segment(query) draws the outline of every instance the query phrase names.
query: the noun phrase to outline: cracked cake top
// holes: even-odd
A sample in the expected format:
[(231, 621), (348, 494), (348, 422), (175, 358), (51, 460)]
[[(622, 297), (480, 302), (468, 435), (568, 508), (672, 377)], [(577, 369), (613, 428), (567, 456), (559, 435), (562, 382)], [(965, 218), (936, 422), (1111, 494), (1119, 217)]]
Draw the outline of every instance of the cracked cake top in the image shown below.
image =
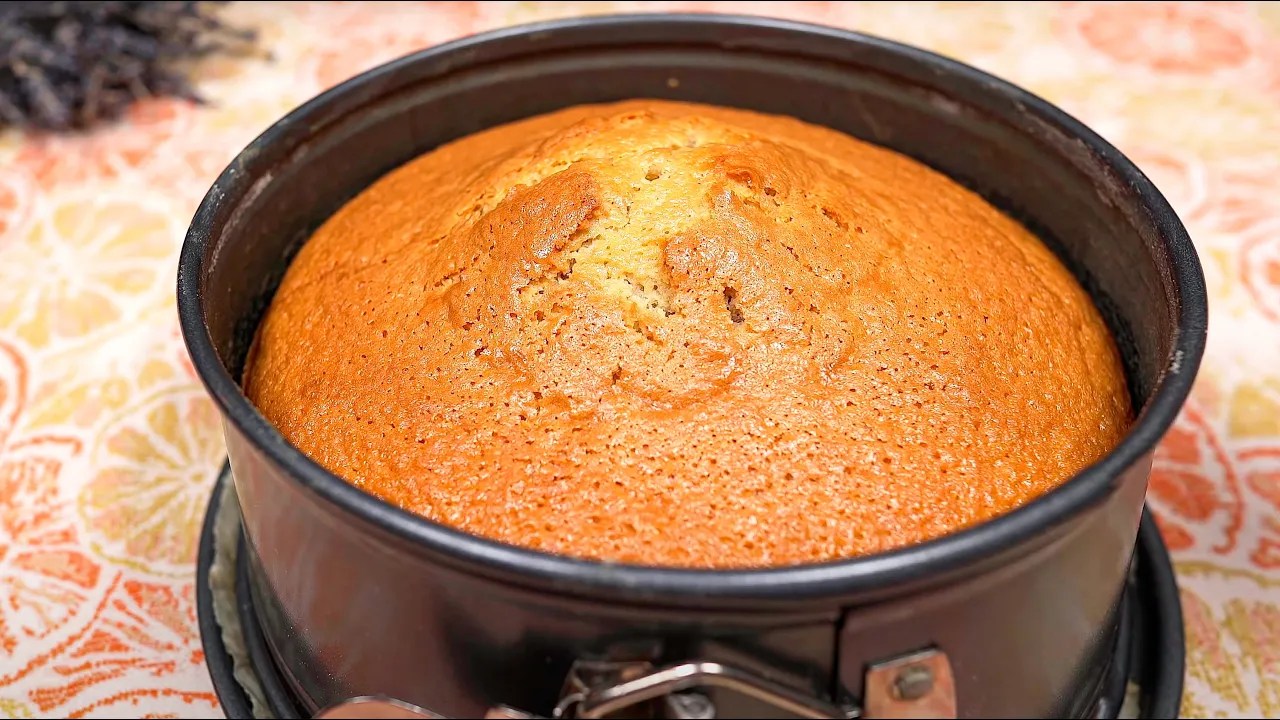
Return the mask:
[(406, 509), (474, 534), (555, 553), (614, 561), (694, 567), (756, 567), (826, 560), (879, 551), (931, 538), (991, 518), (1043, 493), (1111, 450), (1126, 430), (1132, 413), (1115, 344), (1086, 293), (1037, 237), (958, 184), (902, 155), (793, 119), (699, 105), (633, 100), (615, 105), (577, 107), (477, 133), (425, 154), (387, 175), (338, 211), (299, 252), (264, 318), (244, 380), (247, 394), (291, 443), (342, 478)]

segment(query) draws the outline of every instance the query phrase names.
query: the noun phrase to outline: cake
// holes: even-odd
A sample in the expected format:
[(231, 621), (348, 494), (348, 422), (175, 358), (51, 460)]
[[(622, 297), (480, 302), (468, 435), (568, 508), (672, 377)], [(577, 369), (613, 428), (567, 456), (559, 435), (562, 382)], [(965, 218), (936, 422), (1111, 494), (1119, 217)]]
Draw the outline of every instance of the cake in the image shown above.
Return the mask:
[(989, 520), (1047, 492), (1112, 450), (1131, 423), (1132, 410), (1116, 345), (1086, 292), (1041, 240), (976, 194), (913, 159), (798, 119), (660, 100), (569, 108), (476, 133), (440, 147), (392, 171), (342, 207), (315, 232), (292, 262), (258, 329), (243, 383), (248, 396), (290, 443), (342, 479), (407, 510), (473, 535), (564, 556), (653, 566), (743, 568), (802, 564), (870, 554), (925, 541)]

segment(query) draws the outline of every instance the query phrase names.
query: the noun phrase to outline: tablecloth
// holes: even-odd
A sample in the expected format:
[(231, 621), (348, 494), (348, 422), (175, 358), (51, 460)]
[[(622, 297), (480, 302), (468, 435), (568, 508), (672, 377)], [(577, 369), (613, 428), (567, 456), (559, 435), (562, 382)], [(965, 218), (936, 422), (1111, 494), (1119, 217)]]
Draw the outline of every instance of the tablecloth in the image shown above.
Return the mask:
[(229, 7), (230, 21), (257, 29), (272, 58), (212, 58), (194, 70), (209, 106), (166, 100), (143, 101), (123, 122), (80, 136), (50, 137), (9, 133), (0, 136), (0, 717), (208, 717), (220, 712), (204, 663), (194, 609), (194, 564), (199, 523), (224, 452), (218, 416), (191, 370), (177, 327), (174, 294), (176, 259), (191, 213), (219, 170), (254, 136), (289, 109), (354, 73), (418, 48), (503, 25), (576, 14), (683, 9), (775, 15), (865, 31), (932, 49), (1012, 80), (1064, 107), (1117, 145), (1151, 176), (1188, 225), (1204, 264), (1211, 301), (1209, 348), (1191, 400), (1158, 452), (1148, 498), (1176, 560), (1188, 633), (1186, 717), (1280, 716), (1280, 3), (664, 3), (244, 3)]

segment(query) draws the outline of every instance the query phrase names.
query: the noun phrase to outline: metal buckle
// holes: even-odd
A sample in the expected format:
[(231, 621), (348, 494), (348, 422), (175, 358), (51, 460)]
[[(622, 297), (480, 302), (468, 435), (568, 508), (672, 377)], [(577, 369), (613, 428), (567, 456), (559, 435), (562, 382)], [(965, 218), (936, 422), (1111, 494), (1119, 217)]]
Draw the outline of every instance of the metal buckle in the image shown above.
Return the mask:
[[(693, 692), (701, 688), (723, 688), (746, 695), (771, 706), (774, 710), (816, 720), (892, 719), (905, 718), (952, 719), (957, 717), (954, 678), (946, 654), (936, 650), (927, 650), (874, 665), (866, 671), (863, 708), (833, 704), (801, 693), (750, 672), (719, 662), (693, 661), (656, 669), (646, 662), (575, 662), (551, 717), (556, 720), (575, 718), (601, 718), (646, 704), (662, 702), (656, 716), (684, 720), (711, 720), (716, 717), (714, 704), (704, 694)], [(316, 719), (377, 718), (391, 720), (445, 719), (440, 715), (401, 701), (380, 697), (355, 697), (319, 712)], [(484, 718), (495, 720), (539, 720), (539, 716), (500, 706), (489, 709)]]
[(734, 667), (716, 662), (698, 661), (680, 664), (646, 672), (633, 672), (634, 678), (605, 683), (566, 694), (556, 709), (555, 718), (600, 719), (647, 702), (663, 700), (668, 715), (714, 718), (714, 707), (705, 696), (684, 694), (703, 687), (717, 687), (736, 691), (770, 705), (773, 709), (817, 720), (858, 718), (856, 709), (836, 706), (815, 698), (799, 694), (784, 686)]

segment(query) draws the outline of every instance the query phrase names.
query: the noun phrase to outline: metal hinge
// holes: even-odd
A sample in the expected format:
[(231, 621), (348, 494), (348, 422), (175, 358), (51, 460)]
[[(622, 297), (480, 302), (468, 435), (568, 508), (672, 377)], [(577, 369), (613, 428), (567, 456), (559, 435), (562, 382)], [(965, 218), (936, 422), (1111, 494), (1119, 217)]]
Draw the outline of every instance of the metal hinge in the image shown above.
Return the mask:
[[(622, 711), (656, 703), (655, 716), (683, 720), (713, 720), (717, 714), (713, 702), (698, 690), (719, 687), (749, 696), (778, 711), (814, 720), (894, 720), (902, 718), (949, 719), (957, 718), (954, 679), (947, 655), (937, 650), (927, 650), (870, 666), (864, 678), (864, 701), (861, 708), (829, 703), (728, 664), (706, 661), (688, 662), (656, 669), (646, 662), (578, 662), (572, 667), (552, 716), (555, 720), (575, 718), (605, 718)], [(360, 697), (347, 700), (320, 712), (314, 717), (326, 720), (365, 718), (396, 720), (443, 719), (441, 715), (401, 701), (384, 697)], [(484, 718), (496, 720), (543, 720), (538, 716), (504, 706), (489, 709)]]

